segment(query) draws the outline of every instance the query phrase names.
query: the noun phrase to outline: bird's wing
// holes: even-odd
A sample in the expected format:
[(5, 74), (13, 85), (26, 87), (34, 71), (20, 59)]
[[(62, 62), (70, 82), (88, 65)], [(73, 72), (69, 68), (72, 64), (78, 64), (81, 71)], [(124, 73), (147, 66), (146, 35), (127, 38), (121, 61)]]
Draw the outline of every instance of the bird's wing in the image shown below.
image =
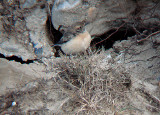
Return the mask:
[(68, 38), (63, 36), (60, 40), (60, 42), (59, 40), (56, 44), (52, 45), (52, 47), (56, 47), (57, 46), (61, 47), (62, 44), (67, 42), (72, 38)]

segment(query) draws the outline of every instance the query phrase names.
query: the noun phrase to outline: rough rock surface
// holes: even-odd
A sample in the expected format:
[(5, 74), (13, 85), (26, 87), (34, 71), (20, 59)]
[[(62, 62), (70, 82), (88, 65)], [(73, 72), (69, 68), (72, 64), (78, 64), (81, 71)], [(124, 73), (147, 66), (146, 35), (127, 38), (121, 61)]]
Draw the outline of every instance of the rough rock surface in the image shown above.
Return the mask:
[[(131, 16), (131, 13), (135, 10), (136, 6), (134, 1), (130, 0), (125, 1), (123, 0), (119, 0), (118, 2), (115, 0), (102, 1), (96, 0), (86, 0), (88, 1), (74, 0), (66, 1), (60, 0), (56, 0), (52, 10), (52, 22), (55, 28), (57, 29), (61, 26), (64, 26), (62, 27), (65, 31), (69, 31), (65, 29), (69, 28), (67, 27), (72, 27), (74, 28), (77, 23), (82, 22), (87, 23), (86, 27), (85, 27), (88, 32), (92, 35), (100, 35), (114, 27), (119, 26), (122, 22), (124, 20), (119, 20), (119, 22), (114, 22), (118, 19), (122, 19)], [(97, 28), (98, 26), (98, 30)]]
[[(6, 14), (2, 14), (4, 13), (4, 11), (2, 12), (1, 21), (0, 20), (1, 26), (0, 31), (1, 31), (0, 35), (1, 37), (0, 42), (1, 46), (0, 48), (0, 52), (7, 57), (15, 55), (23, 59), (23, 60), (39, 58), (46, 57), (52, 55), (53, 55), (52, 50), (52, 49), (48, 43), (47, 41), (47, 37), (45, 29), (47, 17), (47, 14), (46, 9), (40, 7), (40, 5), (43, 5), (45, 4), (42, 0), (39, 4), (39, 5), (33, 4), (36, 7), (30, 8), (32, 7), (28, 6), (24, 9), (22, 8), (18, 8), (20, 7), (19, 3), (12, 4), (10, 5), (7, 3), (2, 3), (2, 4), (4, 8), (2, 9), (6, 11)], [(27, 0), (24, 4), (28, 3)], [(11, 7), (9, 10), (8, 7)], [(16, 9), (16, 10), (14, 9), (15, 7)]]
[[(45, 5), (45, 0), (33, 1), (33, 5), (26, 0), (11, 2), (2, 0), (4, 1), (0, 3), (0, 37), (0, 52), (3, 58), (0, 58), (0, 114), (40, 114), (44, 115), (53, 114), (111, 114), (115, 115), (124, 114), (133, 114), (158, 115), (160, 112), (160, 33), (157, 29), (160, 23), (156, 23), (160, 20), (159, 15), (160, 3), (154, 0), (138, 0), (136, 5), (135, 3), (132, 8), (123, 14), (120, 13), (120, 17), (125, 17), (127, 13), (136, 8), (135, 15), (132, 16), (136, 19), (136, 21), (129, 18), (129, 22), (126, 21), (126, 23), (132, 24), (137, 34), (135, 36), (131, 37), (126, 40), (118, 41), (114, 44), (113, 48), (107, 50), (93, 51), (89, 49), (87, 53), (69, 56), (54, 57), (54, 50), (49, 46), (47, 35), (45, 28), (47, 19), (47, 12), (49, 4), (53, 4), (52, 1), (47, 1), (48, 5)], [(105, 31), (102, 25), (97, 26), (96, 23), (100, 22), (90, 19), (87, 20), (96, 22), (92, 23), (96, 29), (91, 30), (99, 32), (107, 31), (118, 26), (116, 22), (117, 20), (117, 9), (113, 9), (114, 4), (113, 3), (111, 9), (107, 9), (107, 11), (113, 10), (104, 16), (106, 21), (106, 16), (113, 13), (113, 18), (108, 20), (115, 20), (114, 26), (109, 26), (105, 27)], [(13, 59), (13, 61), (9, 61), (8, 57), (12, 56), (19, 57), (24, 61), (31, 60), (33, 59), (33, 63), (25, 64), (27, 63), (22, 64)], [(143, 26), (150, 29), (149, 33), (145, 35), (136, 29), (140, 26)], [(94, 5), (93, 1), (89, 0), (90, 4)], [(126, 5), (131, 0), (125, 0)], [(119, 8), (117, 2), (114, 7)], [(145, 1), (146, 3), (147, 7), (143, 5)], [(104, 12), (103, 8), (99, 12)], [(91, 6), (86, 5), (87, 9)], [(95, 11), (94, 8), (89, 11)], [(99, 13), (100, 16), (104, 14)]]

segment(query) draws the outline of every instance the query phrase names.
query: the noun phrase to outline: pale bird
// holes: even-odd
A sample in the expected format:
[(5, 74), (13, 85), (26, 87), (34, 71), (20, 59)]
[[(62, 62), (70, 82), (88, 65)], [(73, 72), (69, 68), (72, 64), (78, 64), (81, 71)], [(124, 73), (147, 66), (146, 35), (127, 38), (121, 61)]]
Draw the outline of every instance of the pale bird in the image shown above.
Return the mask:
[(69, 54), (73, 54), (86, 51), (86, 50), (90, 45), (92, 39), (90, 33), (89, 35), (88, 31), (85, 30), (84, 32), (78, 34), (74, 37), (68, 41), (64, 43), (60, 44), (56, 44), (53, 46), (60, 46), (62, 51), (64, 52), (62, 53)]

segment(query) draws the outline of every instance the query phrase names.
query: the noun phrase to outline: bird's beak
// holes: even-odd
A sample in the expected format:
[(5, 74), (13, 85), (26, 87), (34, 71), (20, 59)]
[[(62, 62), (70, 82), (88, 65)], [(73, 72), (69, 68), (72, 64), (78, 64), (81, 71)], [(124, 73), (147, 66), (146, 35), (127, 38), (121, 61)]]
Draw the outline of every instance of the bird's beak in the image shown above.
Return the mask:
[(62, 44), (53, 44), (55, 45), (51, 45), (51, 47), (57, 47), (55, 46), (61, 47)]

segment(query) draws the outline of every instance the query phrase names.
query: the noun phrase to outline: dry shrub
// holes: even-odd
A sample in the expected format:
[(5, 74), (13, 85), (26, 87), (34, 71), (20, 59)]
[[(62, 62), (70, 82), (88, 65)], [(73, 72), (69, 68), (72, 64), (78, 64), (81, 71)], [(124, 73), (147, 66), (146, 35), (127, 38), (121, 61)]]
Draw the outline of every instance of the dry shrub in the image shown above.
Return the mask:
[(91, 55), (93, 54), (86, 55), (85, 53), (82, 57), (82, 55), (79, 55), (68, 57), (63, 56), (61, 60), (61, 61), (56, 63), (55, 68), (57, 68), (58, 73), (58, 77), (55, 78), (57, 83), (61, 87), (62, 91), (66, 93), (70, 98), (67, 102), (62, 105), (62, 108), (65, 113), (71, 113), (73, 112), (79, 114), (98, 114), (102, 113), (102, 114), (111, 112), (111, 111), (108, 110), (112, 110), (113, 113), (121, 109), (122, 107), (127, 106), (127, 102), (128, 100), (125, 93), (128, 89), (131, 81), (130, 80), (129, 76), (125, 73), (121, 73), (117, 72), (116, 68), (111, 67), (107, 68), (105, 67), (101, 67), (102, 63), (108, 64), (109, 59), (111, 63), (115, 63), (113, 59), (106, 56), (105, 52), (101, 51), (99, 55), (98, 53)]

